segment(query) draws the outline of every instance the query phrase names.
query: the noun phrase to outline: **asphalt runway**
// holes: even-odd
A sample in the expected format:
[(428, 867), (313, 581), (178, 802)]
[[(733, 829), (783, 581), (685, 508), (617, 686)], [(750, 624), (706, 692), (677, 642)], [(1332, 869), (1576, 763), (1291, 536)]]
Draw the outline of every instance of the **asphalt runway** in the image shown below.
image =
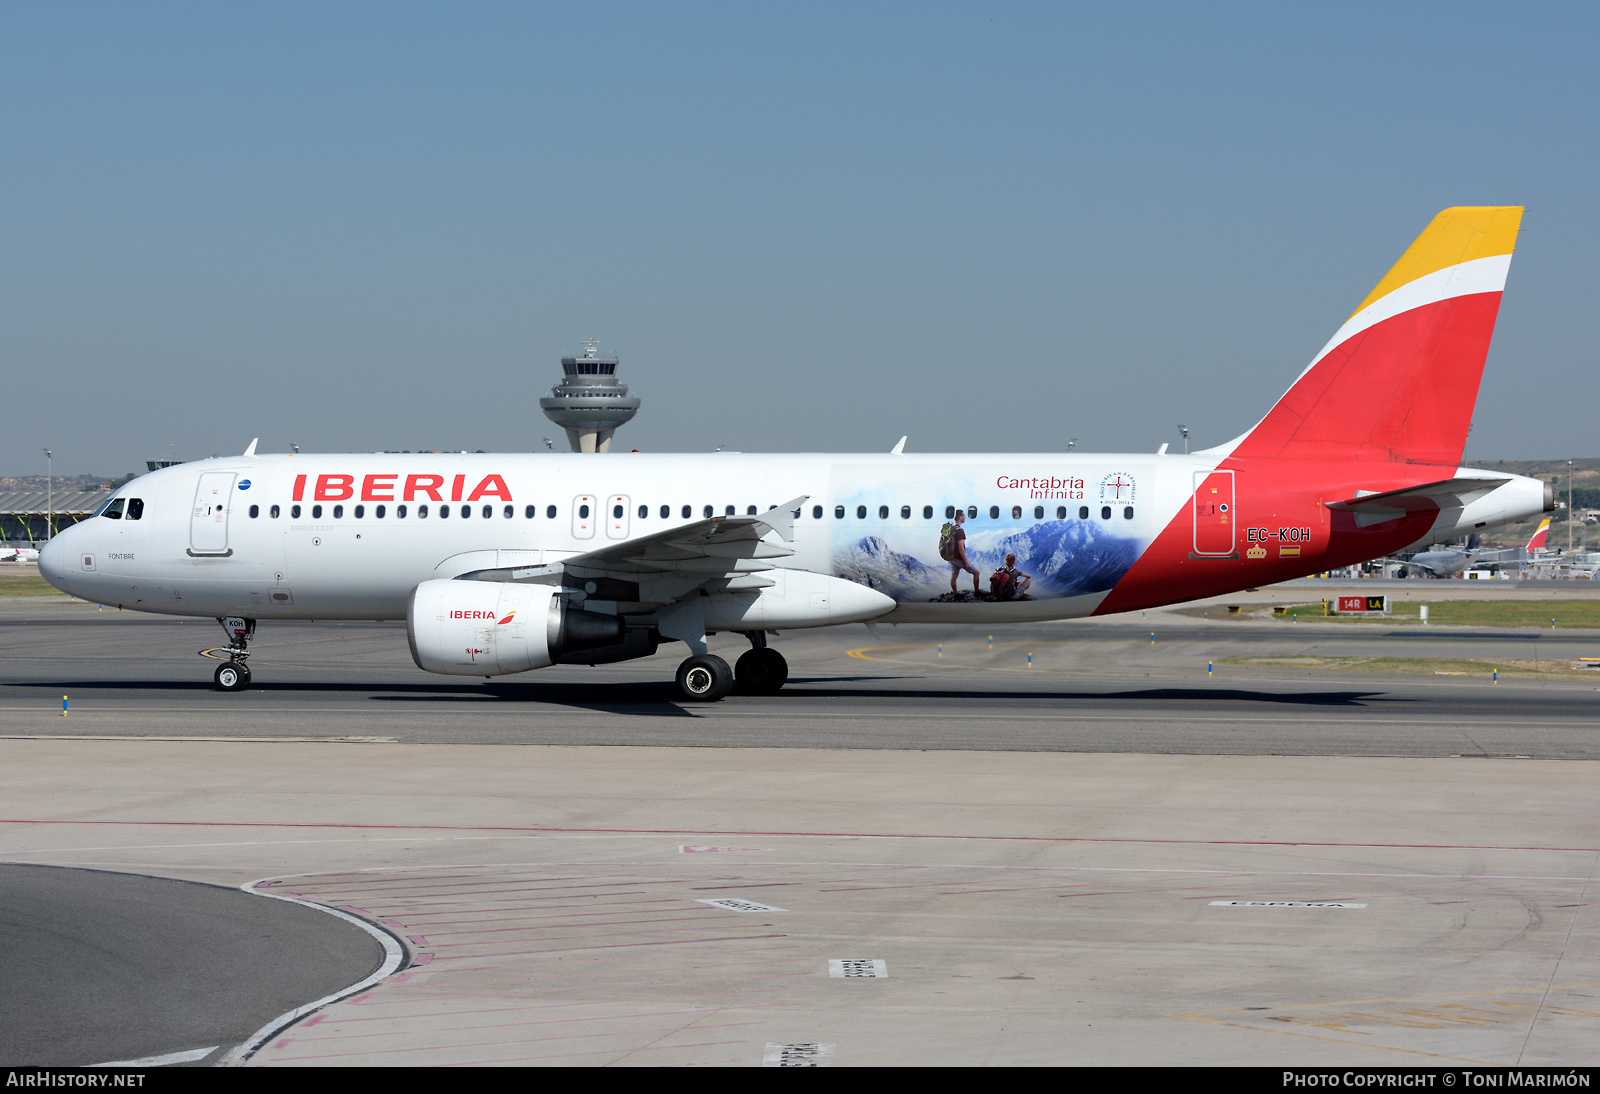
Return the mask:
[[(791, 682), (778, 697), (740, 696), (707, 706), (680, 702), (670, 681), (683, 647), (670, 643), (652, 658), (611, 666), (560, 667), (489, 681), (424, 674), (410, 663), (402, 624), (262, 623), (251, 662), (256, 683), (248, 693), (220, 694), (210, 685), (212, 662), (195, 655), (222, 636), (216, 624), (104, 611), (85, 605), (20, 605), (0, 605), (0, 735), (360, 740), (427, 743), (1018, 750), (1259, 755), (1474, 756), (1600, 759), (1600, 670), (1534, 679), (1365, 673), (1228, 664), (1227, 659), (1286, 656), (1539, 659), (1563, 664), (1600, 653), (1600, 632), (1204, 620), (1166, 611), (1113, 619), (981, 629), (925, 626), (883, 627), (877, 640), (861, 626), (785, 634), (771, 641), (791, 660)], [(711, 647), (731, 661), (747, 646), (741, 637), (722, 634)]]
[[(406, 941), (410, 965), (273, 1035), (249, 1064), (918, 1064), (1593, 1065), (1600, 1040), (1600, 846), (1600, 682), (1581, 670), (1507, 680), (1233, 663), (1262, 656), (1571, 662), (1600, 651), (1600, 633), (1202, 619), (1174, 612), (990, 630), (904, 626), (787, 633), (773, 641), (791, 661), (791, 685), (779, 696), (685, 705), (669, 683), (682, 649), (618, 666), (559, 668), (496, 681), (441, 679), (413, 668), (399, 624), (261, 624), (251, 692), (216, 693), (200, 651), (221, 639), (217, 625), (108, 612), (78, 603), (0, 602), (0, 860), (92, 868), (105, 894), (40, 889), (34, 923), (77, 905), (111, 918), (127, 875), (266, 887), (378, 923)], [(157, 979), (200, 973), (230, 983), (236, 956), (160, 924), (107, 937), (109, 954)], [(148, 1055), (223, 1044), (233, 1033), (195, 1039), (181, 1005), (152, 996)], [(30, 975), (63, 998), (95, 997), (92, 962), (63, 959)], [(280, 972), (284, 1010), (322, 994), (290, 960)], [(159, 921), (180, 922), (187, 890), (151, 901)], [(731, 659), (745, 642), (719, 635), (712, 648)]]
[(215, 1062), (277, 1016), (360, 981), (377, 969), (384, 952), (372, 935), (336, 916), (281, 900), (263, 899), (231, 888), (109, 872), (35, 865), (0, 864), (0, 939), (5, 951), (4, 991), (0, 993), (0, 1065), (81, 1066), (175, 1056), (168, 1066), (203, 1066)]

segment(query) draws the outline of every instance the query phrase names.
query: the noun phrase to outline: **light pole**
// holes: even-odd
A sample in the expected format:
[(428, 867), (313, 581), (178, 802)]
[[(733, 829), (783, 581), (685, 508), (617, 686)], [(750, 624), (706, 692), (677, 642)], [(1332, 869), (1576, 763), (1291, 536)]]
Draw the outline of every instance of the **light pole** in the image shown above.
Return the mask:
[(1572, 484), (1574, 460), (1568, 459), (1568, 510), (1567, 514), (1568, 534), (1568, 556), (1572, 553), (1573, 508), (1572, 510), (1573, 498)]
[(1185, 455), (1189, 454), (1189, 429), (1184, 423), (1178, 423), (1177, 427), (1183, 439), (1184, 449)]
[(47, 540), (54, 535), (53, 523), (53, 454), (49, 448), (42, 449), (47, 457)]
[(1070, 454), (1074, 450), (1078, 439), (1074, 437), (1069, 439), (1067, 450)]

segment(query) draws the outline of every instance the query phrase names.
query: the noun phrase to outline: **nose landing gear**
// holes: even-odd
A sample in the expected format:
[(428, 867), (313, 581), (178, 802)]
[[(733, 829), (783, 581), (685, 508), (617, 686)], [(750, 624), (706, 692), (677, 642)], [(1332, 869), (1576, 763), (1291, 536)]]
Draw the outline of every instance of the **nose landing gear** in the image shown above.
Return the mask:
[(214, 674), (214, 682), (219, 690), (231, 692), (242, 691), (250, 687), (251, 675), (246, 662), (249, 656), (248, 641), (254, 632), (256, 620), (237, 617), (226, 617), (217, 619), (229, 636), (228, 659), (218, 666)]

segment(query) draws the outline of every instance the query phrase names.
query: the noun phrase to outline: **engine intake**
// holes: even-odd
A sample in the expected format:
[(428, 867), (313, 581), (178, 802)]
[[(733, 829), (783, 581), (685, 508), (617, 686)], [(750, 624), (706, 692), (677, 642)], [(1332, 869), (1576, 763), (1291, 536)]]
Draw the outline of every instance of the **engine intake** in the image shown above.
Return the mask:
[(413, 588), (407, 611), (408, 638), (414, 662), (427, 672), (484, 677), (521, 672), (550, 665), (565, 655), (623, 643), (626, 631), (620, 617), (574, 609), (554, 586), (465, 580), (429, 580)]

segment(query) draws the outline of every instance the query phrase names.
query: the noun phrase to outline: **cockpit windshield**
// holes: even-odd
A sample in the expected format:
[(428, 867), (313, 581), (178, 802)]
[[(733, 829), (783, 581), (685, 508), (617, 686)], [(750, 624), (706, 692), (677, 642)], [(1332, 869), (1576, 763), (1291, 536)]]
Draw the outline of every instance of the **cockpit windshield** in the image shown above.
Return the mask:
[(104, 505), (96, 515), (112, 519), (122, 519), (125, 498), (119, 498), (113, 499)]

